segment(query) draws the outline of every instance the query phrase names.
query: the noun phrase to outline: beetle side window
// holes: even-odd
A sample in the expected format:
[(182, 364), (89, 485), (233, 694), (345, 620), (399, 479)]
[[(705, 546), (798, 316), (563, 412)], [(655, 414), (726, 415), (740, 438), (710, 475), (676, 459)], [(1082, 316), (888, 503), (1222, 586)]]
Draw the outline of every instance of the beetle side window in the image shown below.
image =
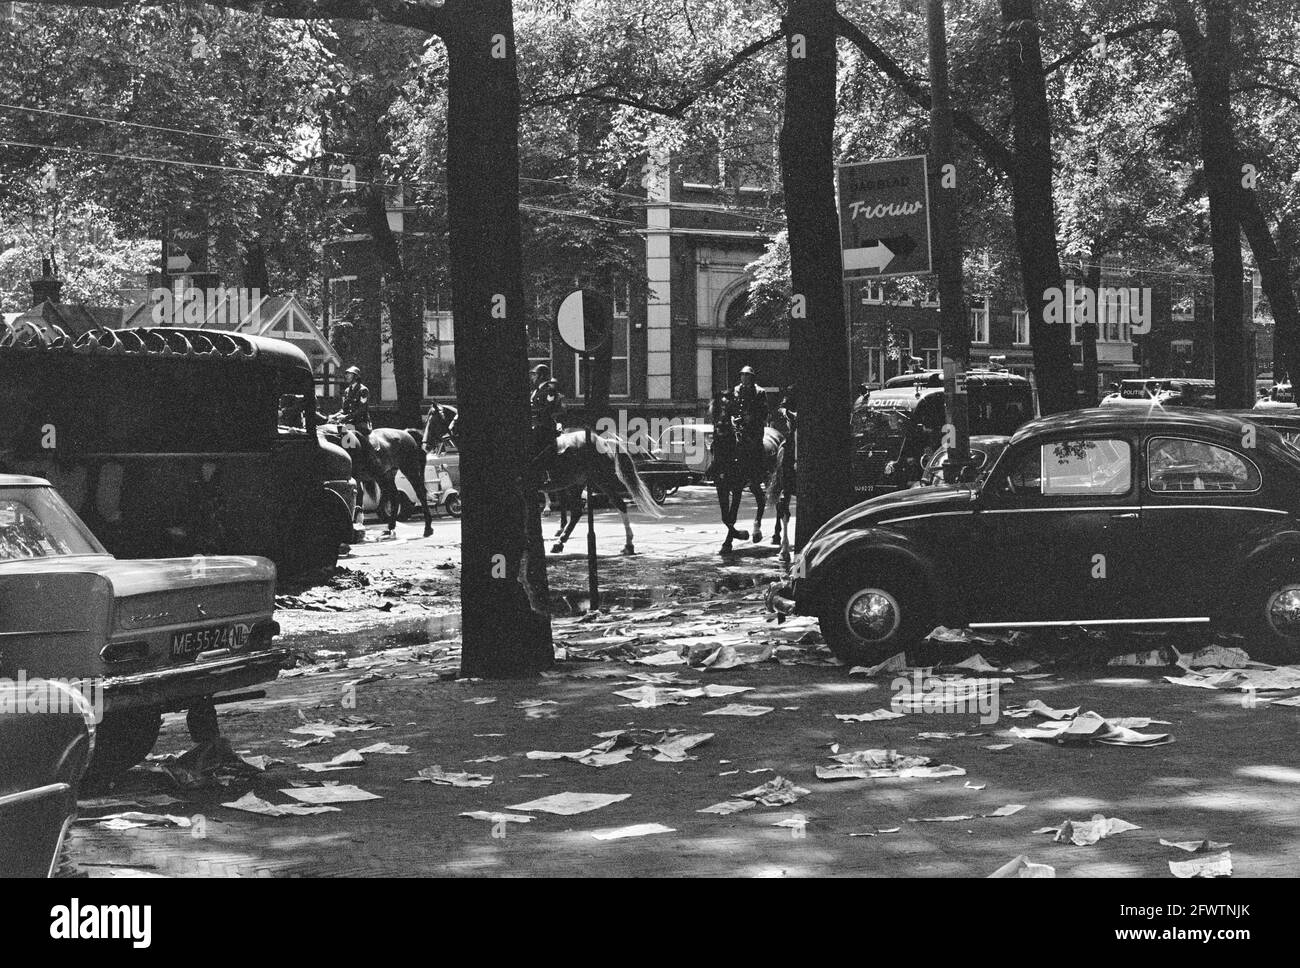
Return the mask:
[(1055, 496), (1120, 495), (1128, 492), (1132, 485), (1132, 464), (1129, 443), (1123, 440), (1105, 439), (1078, 439), (1046, 443), (1017, 455), (998, 491), (1005, 494)]
[(1098, 440), (1085, 439), (1044, 443), (1041, 448), (1044, 495), (1117, 495), (1126, 493), (1132, 485), (1132, 473), (1129, 444), (1122, 440)]
[(1201, 441), (1178, 438), (1152, 438), (1148, 445), (1148, 488), (1154, 492), (1236, 492), (1257, 490), (1261, 483), (1260, 473), (1254, 463), (1225, 448)]

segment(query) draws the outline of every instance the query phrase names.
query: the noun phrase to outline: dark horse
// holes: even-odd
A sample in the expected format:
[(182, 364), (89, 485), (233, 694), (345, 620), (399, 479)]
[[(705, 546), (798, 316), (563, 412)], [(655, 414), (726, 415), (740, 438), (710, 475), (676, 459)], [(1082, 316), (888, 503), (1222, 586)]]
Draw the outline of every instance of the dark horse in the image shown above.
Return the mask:
[(341, 428), (341, 444), (352, 458), (354, 475), (363, 487), (368, 484), (379, 488), (379, 511), (386, 521), (388, 538), (394, 535), (400, 500), (395, 478), (399, 470), (408, 478), (419, 499), (425, 523), (424, 537), (432, 535), (432, 519), (427, 500), (424, 471), (426, 459), (420, 431), (386, 428), (375, 429), (369, 435), (369, 448), (364, 448), (356, 431), (346, 424)]
[(435, 403), (427, 416), (422, 436), (422, 447), (427, 452), (433, 452), (441, 441), (448, 440), (454, 445), (458, 447), (456, 436), (456, 425), (458, 418), (458, 411), (450, 407)]
[(588, 436), (585, 430), (563, 432), (556, 440), (556, 450), (548, 455), (533, 472), (540, 477), (527, 483), (541, 493), (558, 497), (564, 518), (551, 553), (559, 554), (580, 518), (582, 489), (588, 485), (602, 492), (621, 515), (626, 534), (625, 555), (635, 555), (632, 530), (622, 493), (626, 491), (640, 511), (657, 518), (663, 515), (637, 470), (635, 463), (623, 442), (608, 436)]
[(775, 468), (777, 452), (783, 438), (779, 431), (765, 426), (757, 419), (748, 414), (737, 412), (733, 402), (727, 395), (721, 393), (715, 396), (711, 408), (711, 418), (714, 430), (712, 472), (723, 521), (727, 525), (728, 533), (720, 550), (724, 554), (733, 552), (733, 540), (749, 540), (751, 532), (736, 530), (735, 525), (743, 492), (747, 487), (757, 503), (752, 536), (754, 542), (762, 541), (761, 524), (766, 505), (765, 491), (767, 480)]

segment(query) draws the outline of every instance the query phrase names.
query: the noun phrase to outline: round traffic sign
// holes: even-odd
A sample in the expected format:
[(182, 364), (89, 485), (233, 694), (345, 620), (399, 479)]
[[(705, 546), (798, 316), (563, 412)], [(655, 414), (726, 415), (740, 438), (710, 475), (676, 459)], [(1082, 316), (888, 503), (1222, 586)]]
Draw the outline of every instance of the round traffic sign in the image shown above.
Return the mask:
[(590, 354), (603, 345), (610, 335), (612, 319), (608, 303), (602, 296), (590, 290), (580, 289), (569, 293), (559, 306), (556, 316), (556, 330), (562, 341), (571, 349), (581, 354)]

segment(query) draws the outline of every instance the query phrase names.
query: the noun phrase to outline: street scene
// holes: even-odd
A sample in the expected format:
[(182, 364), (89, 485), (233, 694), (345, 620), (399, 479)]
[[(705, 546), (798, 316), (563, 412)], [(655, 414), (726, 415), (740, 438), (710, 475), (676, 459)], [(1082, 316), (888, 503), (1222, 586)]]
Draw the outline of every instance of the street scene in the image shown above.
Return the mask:
[(110, 910), (114, 889), (162, 906), (170, 878), (657, 878), (1126, 879), (1076, 912), (1099, 939), (1234, 943), (1253, 939), (1245, 882), (1300, 872), (1300, 400), (1300, 311), (1293, 282), (1300, 269), (1300, 10), (1264, 0), (564, 0), (89, 2), (0, 3), (0, 722), (0, 876), (44, 879), (55, 895), (40, 937), (150, 944), (146, 905)]

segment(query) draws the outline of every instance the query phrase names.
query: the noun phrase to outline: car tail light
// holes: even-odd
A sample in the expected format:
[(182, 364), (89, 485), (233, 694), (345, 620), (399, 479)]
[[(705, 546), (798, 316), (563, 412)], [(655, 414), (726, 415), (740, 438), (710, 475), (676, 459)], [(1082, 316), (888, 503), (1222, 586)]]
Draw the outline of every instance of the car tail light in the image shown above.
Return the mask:
[(103, 648), (100, 653), (101, 657), (105, 662), (110, 664), (134, 661), (146, 658), (148, 654), (148, 644), (143, 641), (130, 641), (132, 642), (111, 643)]

